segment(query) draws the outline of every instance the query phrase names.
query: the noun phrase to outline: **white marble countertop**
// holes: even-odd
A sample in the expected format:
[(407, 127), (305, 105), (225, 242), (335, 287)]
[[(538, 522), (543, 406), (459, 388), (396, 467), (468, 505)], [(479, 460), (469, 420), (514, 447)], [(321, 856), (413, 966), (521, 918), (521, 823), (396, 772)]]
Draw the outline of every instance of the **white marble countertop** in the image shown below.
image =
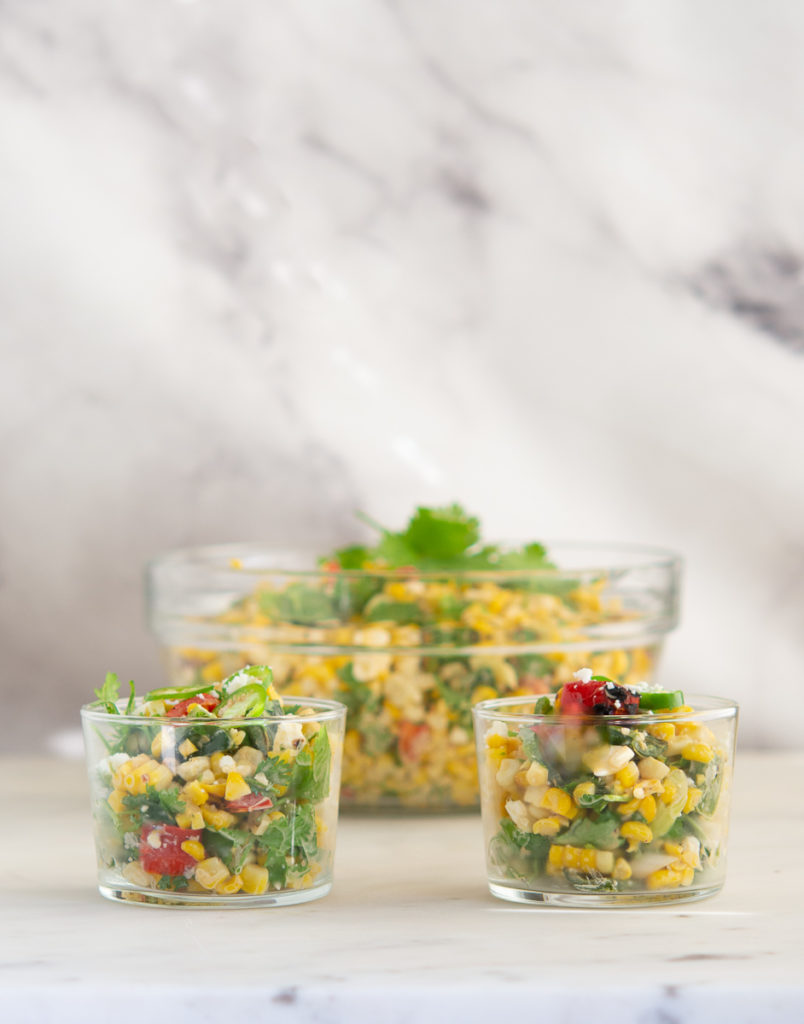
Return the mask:
[(3, 838), (0, 880), (0, 1000), (4, 1021), (119, 1022), (154, 1020), (167, 1005), (171, 1022), (232, 1020), (390, 1022), (442, 1020), (484, 1021), (523, 1014), (540, 1019), (651, 1024), (800, 1021), (804, 1018), (804, 807), (798, 782), (804, 772), (803, 756), (750, 754), (738, 758), (727, 885), (719, 895), (705, 902), (644, 910), (589, 911), (520, 907), (495, 900), (485, 888), (479, 825), (475, 817), (382, 819), (342, 818), (334, 886), (330, 896), (310, 904), (280, 909), (192, 911), (120, 905), (103, 900), (96, 892), (88, 797), (80, 763), (1, 759)]

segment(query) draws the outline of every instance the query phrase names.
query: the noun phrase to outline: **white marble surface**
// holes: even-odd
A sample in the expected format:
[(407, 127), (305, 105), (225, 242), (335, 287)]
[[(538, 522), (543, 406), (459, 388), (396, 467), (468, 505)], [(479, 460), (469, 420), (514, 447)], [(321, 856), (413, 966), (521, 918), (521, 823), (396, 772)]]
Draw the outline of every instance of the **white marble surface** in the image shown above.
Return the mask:
[(592, 1019), (603, 1024), (798, 1024), (804, 1016), (801, 951), (804, 946), (804, 878), (801, 871), (804, 825), (801, 803), (790, 800), (790, 783), (804, 772), (802, 755), (745, 754), (736, 767), (727, 885), (719, 895), (699, 903), (640, 910), (572, 911), (517, 906), (497, 900), (486, 891), (478, 818), (341, 819), (333, 890), (320, 901), (296, 907), (202, 912), (107, 903), (96, 891), (88, 796), (81, 766), (71, 762), (0, 760), (0, 790), (5, 820), (0, 877), (0, 1000), (5, 1023), (138, 1024), (165, 1014), (177, 1024), (251, 1019), (324, 1024), (400, 1024), (461, 1019), (469, 1024), (504, 1018), (548, 1019), (577, 1024)]
[(776, 712), (799, 698), (804, 638), (804, 259), (803, 6), (790, 0), (759, 4), (682, 0), (543, 3), (530, 0), (317, 0), (227, 0), (8, 0), (0, 6), (0, 611), (3, 703), (18, 723), (0, 742), (9, 749), (40, 743), (43, 705), (49, 733), (75, 724), (75, 710), (108, 668), (147, 683), (158, 671), (141, 614), (141, 567), (147, 556), (180, 544), (245, 539), (324, 547), (351, 537), (354, 507), (399, 525), (414, 504), (459, 499), (482, 517), (491, 536), (633, 539), (675, 547), (687, 558), (684, 622), (667, 651), (664, 677), (677, 685), (734, 696), (743, 702), (742, 743), (759, 746), (803, 744)]

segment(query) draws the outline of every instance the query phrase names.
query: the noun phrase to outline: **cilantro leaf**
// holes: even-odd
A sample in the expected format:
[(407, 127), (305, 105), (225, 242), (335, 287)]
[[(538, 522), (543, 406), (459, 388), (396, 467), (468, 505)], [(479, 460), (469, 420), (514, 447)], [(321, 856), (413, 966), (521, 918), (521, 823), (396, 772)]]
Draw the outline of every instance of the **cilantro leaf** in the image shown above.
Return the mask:
[(116, 704), (119, 697), (120, 684), (117, 674), (107, 671), (103, 685), (98, 689), (93, 690), (98, 700), (95, 702), (104, 705), (107, 712), (113, 714), (119, 713)]
[(431, 509), (418, 507), (403, 536), (407, 544), (421, 556), (437, 559), (451, 559), (463, 554), (479, 540), (479, 522), (477, 518), (468, 515), (460, 505), (454, 503), (449, 506)]

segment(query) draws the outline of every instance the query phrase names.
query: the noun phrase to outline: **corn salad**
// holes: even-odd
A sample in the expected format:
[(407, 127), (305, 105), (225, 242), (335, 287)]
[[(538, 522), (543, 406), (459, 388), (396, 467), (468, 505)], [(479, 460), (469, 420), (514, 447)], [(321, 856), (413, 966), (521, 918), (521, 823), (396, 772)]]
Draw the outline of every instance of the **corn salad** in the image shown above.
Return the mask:
[(222, 901), (294, 902), (282, 896), (330, 886), (337, 808), (343, 710), (284, 703), (270, 683), (270, 669), (250, 667), (214, 687), (155, 691), (142, 700), (131, 698), (127, 707), (107, 688), (99, 707), (83, 709), (102, 893), (140, 902), (217, 903)]
[(640, 692), (597, 678), (588, 669), (555, 695), (522, 705), (494, 703), (478, 707), (478, 744), (488, 868), (493, 892), (511, 900), (539, 892), (547, 902), (561, 894), (667, 898), (668, 894), (706, 894), (722, 884), (736, 712), (711, 716), (668, 696), (667, 707), (653, 712), (638, 705)]

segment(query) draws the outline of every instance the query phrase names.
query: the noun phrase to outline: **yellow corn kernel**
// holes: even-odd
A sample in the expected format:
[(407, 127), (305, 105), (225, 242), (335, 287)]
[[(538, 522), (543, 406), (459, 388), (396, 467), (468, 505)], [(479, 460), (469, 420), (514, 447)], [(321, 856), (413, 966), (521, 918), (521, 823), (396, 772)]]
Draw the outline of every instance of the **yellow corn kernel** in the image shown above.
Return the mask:
[(222, 758), (230, 756), (224, 751), (219, 750), (210, 755), (210, 768), (216, 777), (227, 774), (221, 770), (220, 763)]
[(113, 811), (119, 814), (125, 810), (125, 806), (123, 802), (124, 793), (117, 789), (114, 789), (107, 798), (107, 802)]
[(581, 805), (581, 799), (584, 797), (593, 795), (597, 789), (594, 782), (585, 782), (584, 783), (580, 783), (574, 788), (572, 796), (575, 803), (579, 806)]
[(577, 814), (577, 809), (573, 804), (572, 799), (569, 794), (562, 790), (555, 787), (549, 787), (541, 801), (541, 806), (546, 809), (568, 818), (573, 817)]
[(694, 879), (695, 871), (692, 867), (685, 867), (681, 873), (681, 885), (687, 886), (691, 884)]
[(639, 777), (639, 770), (636, 764), (630, 760), (625, 766), (615, 773), (615, 778), (626, 789), (632, 787)]
[(150, 750), (153, 757), (157, 758), (161, 756), (163, 743), (162, 731), (160, 730), (155, 736), (151, 743)]
[(532, 828), (533, 834), (552, 837), (558, 834), (562, 827), (562, 822), (560, 818), (553, 816), (540, 819), (534, 822)]
[(196, 779), (183, 787), (181, 791), (182, 795), (196, 805), (200, 806), (206, 803), (209, 797), (208, 791)]
[(634, 850), (641, 843), (650, 843), (653, 838), (653, 834), (649, 826), (643, 823), (635, 821), (626, 821), (620, 828), (621, 835), (629, 841), (629, 851)]
[(486, 744), (488, 747), (493, 749), (507, 746), (507, 736), (494, 733), (486, 737)]
[(595, 866), (597, 870), (603, 874), (611, 875), (614, 868), (615, 859), (612, 851), (599, 850), (595, 852)]
[(178, 746), (179, 753), (186, 758), (190, 757), (192, 754), (197, 752), (197, 748), (189, 738), (187, 738)]
[(214, 857), (201, 861), (196, 865), (194, 875), (196, 881), (206, 889), (210, 890), (215, 888), (219, 883), (228, 878), (229, 874), (228, 870), (220, 858)]
[(612, 876), (615, 880), (622, 881), (630, 879), (632, 872), (631, 866), (625, 858), (620, 857), (616, 859), (612, 872)]
[(670, 782), (664, 782), (664, 789), (660, 797), (663, 803), (667, 805), (671, 804), (675, 798), (677, 791), (675, 786)]
[(471, 704), (475, 706), (480, 700), (495, 699), (498, 695), (497, 691), (489, 685), (480, 685), (473, 690), (471, 696)]
[(221, 781), (219, 782), (201, 782), (200, 784), (209, 796), (223, 797), (225, 793), (226, 787), (225, 781)]
[(240, 773), (236, 771), (232, 771), (227, 774), (224, 796), (227, 801), (236, 800), (251, 793), (251, 790), (248, 784)]
[(683, 813), (690, 813), (697, 805), (700, 801), (702, 796), (702, 790), (691, 785), (688, 789), (687, 798), (683, 809)]
[(655, 797), (651, 795), (648, 795), (641, 800), (639, 804), (639, 811), (645, 819), (645, 821), (649, 824), (654, 820), (657, 810)]
[(648, 875), (645, 881), (647, 888), (653, 890), (665, 888), (676, 888), (680, 883), (682, 874), (669, 868), (665, 868), (655, 871)]
[(639, 799), (633, 799), (629, 801), (615, 805), (616, 807), (617, 813), (623, 817), (627, 817), (634, 813), (639, 809), (640, 801)]
[(157, 791), (161, 791), (172, 785), (173, 780), (173, 776), (172, 772), (168, 766), (164, 764), (160, 764), (150, 775), (148, 785), (154, 787)]
[(661, 723), (651, 726), (648, 731), (652, 736), (665, 742), (668, 742), (674, 738), (676, 733), (675, 726), (669, 723)]
[(576, 869), (580, 867), (580, 862), (582, 849), (570, 846), (566, 846), (564, 849), (564, 867), (572, 869)]
[(664, 851), (668, 854), (677, 858), (680, 858), (683, 851), (680, 843), (669, 841), (665, 841), (663, 844)]
[(548, 855), (548, 865), (554, 868), (559, 869), (563, 866), (565, 846), (551, 844)]
[(181, 812), (176, 815), (176, 823), (180, 828), (203, 829), (205, 822), (201, 810), (198, 806), (185, 801), (185, 811)]
[(201, 810), (205, 823), (215, 829), (227, 828), (233, 825), (236, 820), (236, 816), (222, 809), (216, 808), (207, 804)]
[(682, 756), (688, 760), (700, 763), (707, 763), (711, 761), (714, 755), (712, 749), (708, 744), (702, 743), (689, 743), (682, 749)]
[(242, 887), (242, 877), (238, 873), (220, 882), (215, 886), (215, 891), (222, 895), (232, 895), (237, 893)]
[(205, 851), (202, 843), (197, 840), (186, 840), (180, 844), (182, 850), (197, 861), (202, 861), (205, 857)]
[(242, 888), (244, 892), (250, 895), (259, 895), (265, 892), (267, 889), (269, 878), (268, 870), (256, 864), (246, 864), (240, 872), (240, 876), (242, 880)]

